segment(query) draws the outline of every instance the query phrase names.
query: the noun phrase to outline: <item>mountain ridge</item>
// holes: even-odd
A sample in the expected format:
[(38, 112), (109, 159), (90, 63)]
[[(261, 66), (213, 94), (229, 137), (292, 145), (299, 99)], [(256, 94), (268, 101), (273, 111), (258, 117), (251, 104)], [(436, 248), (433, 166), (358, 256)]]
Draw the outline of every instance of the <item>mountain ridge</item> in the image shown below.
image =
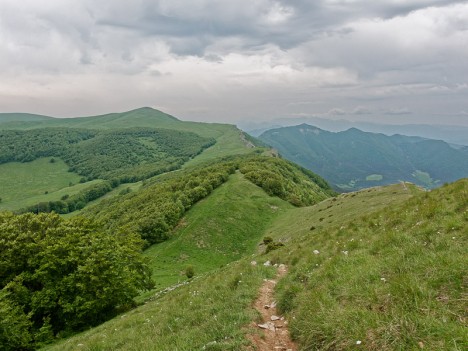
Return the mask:
[(306, 124), (301, 125), (273, 129), (263, 133), (259, 139), (278, 150), (281, 155), (294, 162), (319, 174), (342, 190), (354, 190), (375, 185), (391, 184), (400, 181), (411, 181), (423, 186), (430, 188), (468, 176), (468, 148), (455, 149), (442, 140), (435, 140), (419, 137), (409, 137), (401, 135), (388, 136), (381, 133), (374, 133), (362, 131), (354, 127), (345, 131), (331, 132)]
[(268, 122), (260, 122), (256, 123), (248, 122), (239, 122), (237, 125), (251, 135), (257, 137), (268, 130), (297, 125), (304, 123), (314, 125), (326, 130), (337, 132), (346, 130), (352, 127), (355, 127), (366, 132), (381, 133), (387, 135), (399, 134), (409, 136), (416, 136), (433, 139), (439, 139), (457, 145), (468, 146), (468, 126), (435, 124), (434, 125), (420, 124), (404, 124), (398, 125), (356, 121), (327, 119), (309, 117), (311, 118), (287, 118), (279, 119)]

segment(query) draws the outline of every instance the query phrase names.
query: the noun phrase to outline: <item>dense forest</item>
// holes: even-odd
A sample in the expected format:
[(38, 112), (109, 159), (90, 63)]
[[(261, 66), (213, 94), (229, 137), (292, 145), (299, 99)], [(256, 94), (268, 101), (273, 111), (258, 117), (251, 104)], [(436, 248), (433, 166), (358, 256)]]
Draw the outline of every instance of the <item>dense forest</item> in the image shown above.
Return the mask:
[(28, 162), (38, 158), (50, 156), (62, 158), (70, 168), (69, 170), (83, 176), (83, 180), (102, 179), (111, 180), (118, 183), (131, 182), (143, 179), (178, 168), (190, 158), (195, 156), (215, 143), (214, 139), (201, 137), (195, 133), (164, 129), (144, 129), (140, 128), (106, 131), (99, 131), (83, 129), (45, 128), (22, 131), (8, 130), (0, 131), (0, 137), (3, 141), (0, 147), (0, 163), (16, 162)]

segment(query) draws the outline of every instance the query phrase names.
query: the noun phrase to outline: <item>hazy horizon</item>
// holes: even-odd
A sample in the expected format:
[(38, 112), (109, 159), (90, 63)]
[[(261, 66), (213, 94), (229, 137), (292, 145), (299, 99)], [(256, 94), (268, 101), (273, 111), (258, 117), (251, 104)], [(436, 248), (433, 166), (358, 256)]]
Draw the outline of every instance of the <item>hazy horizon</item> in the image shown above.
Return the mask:
[(90, 0), (28, 0), (22, 1), (0, 0), (2, 7), (0, 15), (0, 112), (23, 112), (58, 117), (92, 116), (150, 106), (184, 120), (233, 123), (272, 121), (276, 119), (308, 117), (385, 124), (423, 124), (468, 126), (468, 5), (465, 1), (417, 0), (353, 1), (345, 0), (297, 1), (273, 0), (244, 0), (233, 2), (217, 0), (171, 1), (138, 0), (131, 3), (121, 0), (94, 2)]

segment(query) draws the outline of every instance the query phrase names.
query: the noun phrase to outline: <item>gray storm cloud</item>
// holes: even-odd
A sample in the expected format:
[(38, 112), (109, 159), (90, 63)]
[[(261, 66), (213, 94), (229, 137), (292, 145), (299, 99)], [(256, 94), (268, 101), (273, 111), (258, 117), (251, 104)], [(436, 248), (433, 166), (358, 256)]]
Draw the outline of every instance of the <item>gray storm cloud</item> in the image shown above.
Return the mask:
[(467, 115), (459, 112), (468, 110), (468, 4), (464, 1), (389, 0), (385, 1), (343, 0), (297, 1), (247, 0), (230, 1), (202, 0), (185, 1), (167, 0), (106, 1), (48, 0), (0, 0), (0, 112), (21, 111), (61, 116), (74, 116), (118, 111), (144, 106), (152, 106), (186, 119), (233, 122), (243, 119), (265, 120), (270, 118), (303, 115), (321, 115), (328, 118), (349, 117), (388, 123), (447, 123), (468, 125)]

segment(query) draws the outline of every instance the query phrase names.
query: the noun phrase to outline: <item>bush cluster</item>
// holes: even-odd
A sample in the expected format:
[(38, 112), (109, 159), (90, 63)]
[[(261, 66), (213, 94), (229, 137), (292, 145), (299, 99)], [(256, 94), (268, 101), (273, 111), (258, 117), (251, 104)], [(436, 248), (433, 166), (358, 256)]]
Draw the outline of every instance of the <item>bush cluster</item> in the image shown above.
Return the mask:
[(240, 162), (239, 168), (248, 180), (261, 187), (270, 195), (279, 197), (291, 203), (296, 206), (305, 206), (314, 204), (334, 194), (334, 192), (326, 182), (321, 177), (290, 162), (281, 159), (269, 157), (260, 157), (259, 156)]
[(10, 213), (0, 213), (0, 344), (4, 350), (32, 349), (50, 340), (59, 333), (81, 330), (86, 327), (95, 325), (113, 316), (118, 312), (134, 304), (133, 299), (141, 290), (150, 289), (153, 285), (150, 271), (141, 255), (142, 241), (138, 236), (120, 232), (112, 235), (100, 229), (95, 223), (83, 218), (64, 220), (56, 214), (32, 214), (14, 215)]

